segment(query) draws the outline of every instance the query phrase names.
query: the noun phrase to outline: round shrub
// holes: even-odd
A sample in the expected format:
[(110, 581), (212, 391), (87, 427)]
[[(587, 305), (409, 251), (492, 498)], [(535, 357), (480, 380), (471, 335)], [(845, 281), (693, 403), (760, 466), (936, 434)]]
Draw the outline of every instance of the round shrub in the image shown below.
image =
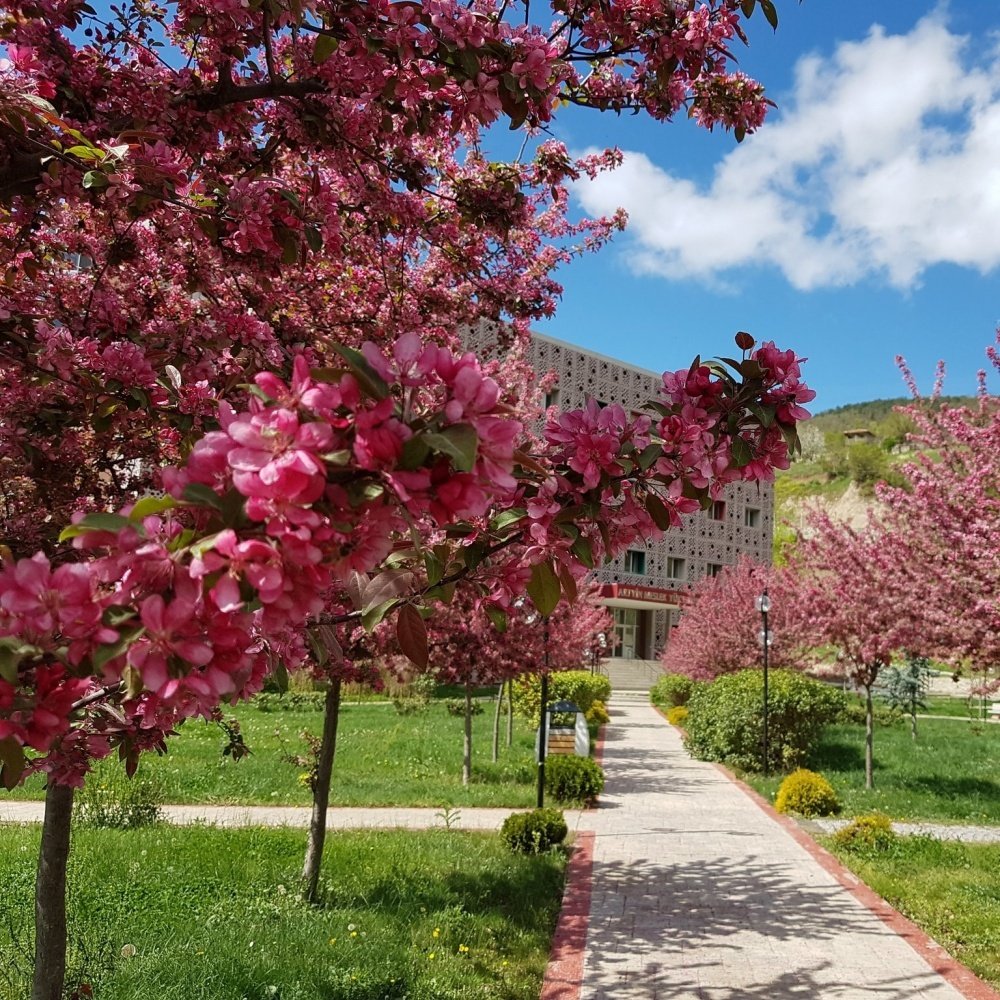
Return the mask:
[[(555, 671), (549, 675), (548, 695), (550, 703), (560, 701), (574, 702), (585, 714), (596, 701), (607, 702), (611, 695), (611, 684), (607, 677), (587, 671)], [(537, 725), (540, 707), (540, 678), (536, 676), (525, 676), (515, 680), (513, 689), (515, 712)]]
[(675, 674), (664, 674), (653, 686), (650, 693), (652, 703), (661, 709), (666, 710), (672, 707), (686, 705), (690, 698), (696, 683), (686, 676)]
[(856, 817), (853, 821), (834, 834), (833, 841), (838, 848), (859, 853), (876, 853), (888, 851), (896, 844), (898, 838), (892, 828), (890, 817), (880, 813), (873, 813)]
[[(466, 704), (464, 699), (452, 699), (445, 702), (447, 712), (450, 715), (464, 718), (466, 710)], [(483, 713), (484, 709), (482, 703), (476, 699), (471, 702), (471, 715), (475, 716)]]
[(784, 779), (778, 791), (775, 801), (776, 811), (783, 813), (796, 813), (807, 818), (831, 815), (839, 811), (840, 805), (834, 790), (826, 778), (815, 772), (800, 768)]
[(689, 710), (686, 705), (675, 705), (667, 710), (666, 715), (667, 721), (674, 726), (684, 727), (689, 715)]
[(600, 701), (595, 701), (586, 713), (586, 719), (588, 723), (600, 726), (610, 722), (610, 716), (604, 702)]
[[(698, 759), (720, 761), (746, 771), (763, 770), (763, 676), (760, 670), (752, 669), (720, 677), (710, 683), (697, 685), (688, 705), (691, 713), (687, 721), (687, 747)], [(842, 710), (845, 696), (837, 689), (793, 671), (775, 670), (769, 673), (769, 767), (773, 770), (791, 769), (802, 764), (825, 726), (836, 719)]]
[(517, 853), (532, 854), (541, 853), (563, 842), (569, 831), (561, 811), (554, 809), (536, 809), (529, 812), (511, 814), (503, 823), (500, 832), (502, 838), (509, 849)]
[(592, 758), (561, 754), (547, 757), (545, 769), (545, 787), (552, 796), (562, 803), (585, 804), (594, 801), (603, 789), (605, 780), (602, 768)]

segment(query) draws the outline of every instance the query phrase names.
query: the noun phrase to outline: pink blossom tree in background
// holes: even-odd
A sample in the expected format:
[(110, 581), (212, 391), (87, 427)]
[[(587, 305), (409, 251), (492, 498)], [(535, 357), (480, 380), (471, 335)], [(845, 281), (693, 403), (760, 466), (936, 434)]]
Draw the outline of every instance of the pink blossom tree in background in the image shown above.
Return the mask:
[(866, 718), (865, 759), (866, 788), (873, 788), (873, 689), (882, 670), (890, 665), (894, 655), (902, 651), (918, 649), (919, 631), (914, 607), (921, 595), (911, 593), (903, 580), (895, 560), (887, 531), (875, 520), (859, 531), (832, 519), (823, 509), (815, 508), (807, 514), (806, 529), (789, 559), (787, 585), (781, 587), (780, 602), (784, 607), (785, 629), (801, 643), (801, 648), (818, 658), (831, 647), (846, 676), (865, 692)]
[[(881, 487), (878, 495), (886, 506), (885, 522), (897, 574), (903, 579), (917, 623), (914, 651), (971, 672), (974, 693), (988, 695), (1000, 688), (1000, 399), (986, 391), (985, 375), (981, 374), (981, 393), (973, 406), (940, 405), (935, 398), (917, 400), (903, 410), (915, 425), (915, 457), (900, 468), (908, 483), (906, 488)], [(994, 367), (1000, 367), (996, 349), (988, 352)], [(916, 395), (916, 386), (907, 371), (908, 382)]]
[(767, 587), (771, 595), (769, 659), (774, 668), (793, 668), (801, 665), (798, 639), (786, 626), (785, 596), (788, 588), (784, 572), (756, 562), (747, 557), (742, 557), (735, 565), (724, 568), (717, 577), (707, 577), (697, 582), (685, 596), (678, 624), (672, 630), (660, 658), (664, 671), (689, 677), (694, 680), (708, 680), (762, 664), (761, 617), (754, 600)]
[(476, 596), (460, 585), (453, 602), (437, 611), (429, 622), (429, 660), (437, 679), (443, 683), (460, 684), (465, 687), (465, 717), (462, 779), (465, 786), (472, 780), (472, 692), (478, 686), (499, 685), (494, 723), (493, 760), (497, 757), (499, 711), (504, 685), (518, 677), (548, 671), (579, 669), (586, 659), (597, 634), (611, 631), (611, 619), (606, 609), (596, 603), (593, 592), (587, 589), (574, 600), (562, 599), (548, 617), (548, 650), (545, 645), (544, 632), (533, 605), (523, 603), (500, 620), (493, 608), (478, 601)]

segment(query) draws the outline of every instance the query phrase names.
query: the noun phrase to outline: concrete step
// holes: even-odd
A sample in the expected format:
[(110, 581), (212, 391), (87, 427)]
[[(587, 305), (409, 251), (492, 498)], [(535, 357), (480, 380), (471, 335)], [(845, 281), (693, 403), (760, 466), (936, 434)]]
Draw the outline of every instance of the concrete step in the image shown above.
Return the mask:
[(613, 691), (634, 691), (647, 692), (663, 672), (658, 661), (652, 660), (640, 660), (608, 659), (601, 664), (601, 671), (610, 679)]

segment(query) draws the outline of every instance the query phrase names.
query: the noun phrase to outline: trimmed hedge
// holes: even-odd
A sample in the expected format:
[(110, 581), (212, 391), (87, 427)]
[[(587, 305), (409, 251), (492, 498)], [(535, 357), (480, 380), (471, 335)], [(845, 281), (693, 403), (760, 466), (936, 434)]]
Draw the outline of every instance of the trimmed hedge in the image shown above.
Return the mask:
[(890, 818), (880, 812), (857, 816), (851, 823), (836, 832), (833, 837), (833, 842), (839, 849), (865, 854), (875, 854), (890, 850), (897, 842), (897, 834), (893, 831)]
[(557, 800), (566, 804), (587, 804), (593, 802), (603, 789), (605, 780), (603, 769), (592, 758), (558, 754), (546, 756), (545, 777), (545, 788)]
[[(760, 670), (754, 669), (720, 677), (709, 684), (698, 685), (688, 704), (690, 714), (686, 722), (686, 742), (691, 753), (699, 759), (723, 762), (740, 769), (754, 772), (763, 770), (763, 676)], [(837, 689), (793, 671), (775, 670), (769, 672), (769, 766), (771, 770), (789, 770), (802, 764), (825, 726), (837, 719), (843, 710), (845, 696)]]
[(673, 707), (686, 705), (695, 689), (696, 682), (685, 676), (676, 674), (664, 674), (653, 686), (650, 692), (650, 697), (653, 704), (664, 711)]
[(517, 853), (532, 854), (542, 853), (563, 842), (568, 833), (568, 828), (561, 811), (553, 809), (536, 809), (529, 812), (512, 814), (503, 822), (500, 832), (501, 837), (509, 849)]
[(834, 790), (825, 777), (815, 772), (800, 768), (785, 778), (779, 788), (775, 800), (775, 809), (781, 813), (795, 813), (807, 818), (830, 815), (839, 812), (840, 805)]
[[(607, 677), (581, 670), (553, 672), (549, 675), (548, 694), (550, 704), (557, 701), (569, 701), (575, 703), (583, 713), (587, 713), (595, 702), (607, 702), (611, 695), (611, 684)], [(541, 683), (539, 677), (535, 675), (517, 678), (514, 683), (514, 711), (534, 724), (538, 721), (541, 697)]]

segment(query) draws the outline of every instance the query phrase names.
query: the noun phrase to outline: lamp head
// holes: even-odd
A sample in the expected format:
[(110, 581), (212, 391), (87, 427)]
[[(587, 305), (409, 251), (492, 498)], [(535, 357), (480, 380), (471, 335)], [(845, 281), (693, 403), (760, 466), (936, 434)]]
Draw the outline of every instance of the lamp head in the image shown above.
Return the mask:
[(763, 614), (767, 614), (770, 611), (771, 607), (769, 595), (766, 590), (756, 599), (756, 607), (757, 611)]

